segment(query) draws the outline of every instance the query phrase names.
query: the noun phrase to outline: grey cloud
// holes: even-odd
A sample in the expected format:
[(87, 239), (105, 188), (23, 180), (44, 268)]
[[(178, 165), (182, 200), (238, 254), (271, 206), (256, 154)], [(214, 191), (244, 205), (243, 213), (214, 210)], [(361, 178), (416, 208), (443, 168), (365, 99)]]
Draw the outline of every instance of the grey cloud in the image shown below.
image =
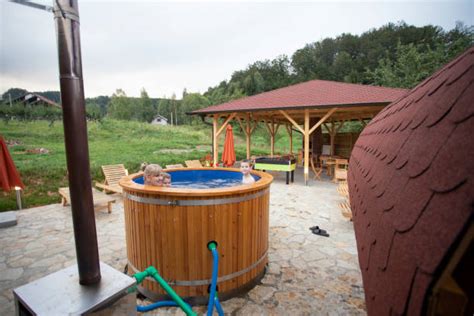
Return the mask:
[[(185, 86), (190, 91), (204, 91), (210, 86), (230, 77), (233, 71), (238, 70), (257, 60), (273, 58), (281, 54), (291, 54), (308, 43), (347, 32), (359, 34), (371, 28), (402, 20), (415, 25), (435, 24), (450, 29), (457, 19), (472, 25), (472, 1), (450, 2), (352, 3), (348, 2), (326, 3), (223, 3), (213, 2), (201, 3), (85, 2), (79, 1), (80, 6), (82, 51), (86, 90), (86, 95), (110, 94), (118, 87), (125, 89), (129, 95), (139, 95), (139, 87), (145, 87), (152, 96), (170, 95), (174, 92), (179, 95)], [(1, 1), (0, 6), (1, 30), (1, 51), (0, 69), (2, 76), (0, 91), (10, 88), (13, 83), (24, 83), (23, 88), (32, 90), (49, 85), (50, 89), (57, 89), (57, 57), (53, 17), (48, 13)]]

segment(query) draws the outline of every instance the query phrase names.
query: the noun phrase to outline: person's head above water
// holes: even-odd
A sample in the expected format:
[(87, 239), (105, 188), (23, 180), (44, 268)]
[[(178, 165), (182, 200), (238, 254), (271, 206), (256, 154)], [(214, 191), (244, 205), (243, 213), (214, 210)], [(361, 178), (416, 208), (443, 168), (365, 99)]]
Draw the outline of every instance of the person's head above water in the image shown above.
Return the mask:
[(162, 172), (161, 174), (163, 178), (163, 186), (166, 187), (170, 187), (171, 185), (171, 175), (168, 173)]
[(240, 167), (241, 172), (245, 175), (249, 175), (252, 168), (251, 162), (249, 160), (245, 160), (241, 162)]
[(242, 161), (240, 165), (240, 169), (243, 175), (242, 179), (242, 183), (245, 184), (250, 184), (255, 182), (255, 180), (251, 174), (250, 174), (252, 167), (251, 161), (245, 160), (243, 161)]
[(144, 173), (144, 184), (147, 185), (162, 186), (163, 184), (163, 177), (161, 173), (162, 168), (159, 165), (155, 164), (150, 164), (146, 166)]

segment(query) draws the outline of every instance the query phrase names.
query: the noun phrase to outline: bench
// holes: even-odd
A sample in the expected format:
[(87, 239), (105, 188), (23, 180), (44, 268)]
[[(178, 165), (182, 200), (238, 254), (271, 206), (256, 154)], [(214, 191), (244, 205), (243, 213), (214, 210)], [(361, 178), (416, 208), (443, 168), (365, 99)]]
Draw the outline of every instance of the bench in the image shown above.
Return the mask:
[[(116, 201), (116, 199), (115, 198), (108, 195), (95, 189), (96, 188), (92, 188), (93, 197), (94, 209), (99, 208), (101, 204), (102, 205), (107, 204), (108, 213), (111, 213), (112, 209), (112, 205), (110, 205)], [(62, 187), (64, 188), (59, 188), (59, 190), (58, 191), (62, 198), (61, 202), (63, 206), (70, 204), (70, 194), (69, 187)]]

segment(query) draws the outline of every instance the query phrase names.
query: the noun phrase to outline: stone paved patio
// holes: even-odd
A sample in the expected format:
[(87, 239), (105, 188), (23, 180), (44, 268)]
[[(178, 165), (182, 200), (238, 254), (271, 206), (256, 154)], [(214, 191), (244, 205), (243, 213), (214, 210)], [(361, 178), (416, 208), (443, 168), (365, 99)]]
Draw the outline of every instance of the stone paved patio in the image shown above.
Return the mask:
[[(267, 273), (261, 283), (245, 295), (222, 302), (226, 314), (243, 315), (366, 315), (360, 268), (359, 270), (355, 240), (352, 224), (343, 218), (337, 206), (338, 202), (342, 199), (336, 192), (336, 185), (327, 181), (311, 181), (309, 186), (303, 186), (301, 170), (295, 175), (296, 183), (286, 186), (283, 174), (277, 175), (271, 189), (270, 237), (269, 264)], [(0, 315), (13, 315), (14, 311), (12, 289), (75, 263), (75, 253), (70, 208), (56, 204), (18, 211), (18, 226), (0, 229)], [(123, 210), (122, 203), (118, 203), (114, 206), (112, 214), (107, 214), (105, 210), (96, 212), (100, 256), (101, 260), (121, 271), (126, 263)], [(184, 315), (181, 311), (175, 308), (163, 308), (147, 314), (158, 315)], [(317, 225), (329, 231), (330, 237), (326, 238), (312, 234), (308, 228)], [(197, 307), (193, 309), (203, 314), (206, 307)], [(147, 302), (136, 301), (141, 305)]]

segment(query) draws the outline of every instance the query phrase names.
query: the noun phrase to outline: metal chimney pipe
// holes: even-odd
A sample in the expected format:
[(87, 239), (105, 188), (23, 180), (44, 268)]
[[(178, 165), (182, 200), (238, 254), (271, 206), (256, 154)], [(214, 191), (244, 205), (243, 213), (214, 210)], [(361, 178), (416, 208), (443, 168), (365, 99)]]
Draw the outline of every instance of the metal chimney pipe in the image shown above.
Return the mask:
[(66, 152), (75, 242), (80, 284), (86, 285), (99, 283), (101, 278), (92, 192), (89, 160), (87, 130), (81, 58), (78, 5), (77, 0), (54, 0), (54, 11), (56, 25), (58, 46), (61, 97), (63, 112), (63, 120)]

